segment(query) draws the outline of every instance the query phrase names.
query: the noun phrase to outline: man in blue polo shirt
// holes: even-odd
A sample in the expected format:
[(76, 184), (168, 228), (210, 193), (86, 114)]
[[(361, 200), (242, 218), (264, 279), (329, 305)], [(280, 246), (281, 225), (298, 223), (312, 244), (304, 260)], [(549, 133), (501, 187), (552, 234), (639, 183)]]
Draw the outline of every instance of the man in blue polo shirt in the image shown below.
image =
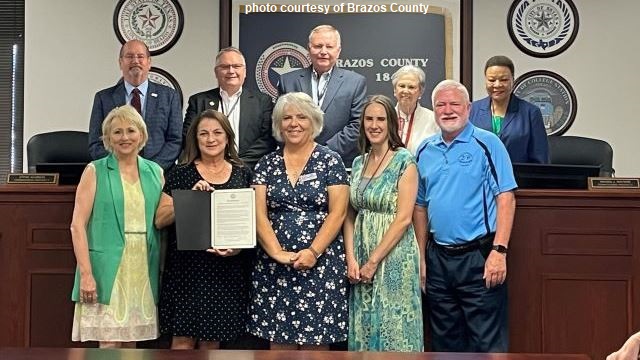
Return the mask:
[[(513, 175), (511, 162), (505, 147), (498, 137), (469, 123), (470, 102), (468, 92), (462, 84), (452, 80), (444, 80), (433, 89), (432, 100), (436, 121), (442, 132), (426, 139), (418, 148), (416, 156), (420, 176), (418, 195), (414, 212), (414, 225), (421, 248), (427, 247), (426, 266), (428, 270), (426, 286), (430, 315), (433, 351), (469, 352), (508, 352), (506, 257), (515, 210), (514, 190), (517, 186)], [(423, 263), (421, 274), (427, 272)]]

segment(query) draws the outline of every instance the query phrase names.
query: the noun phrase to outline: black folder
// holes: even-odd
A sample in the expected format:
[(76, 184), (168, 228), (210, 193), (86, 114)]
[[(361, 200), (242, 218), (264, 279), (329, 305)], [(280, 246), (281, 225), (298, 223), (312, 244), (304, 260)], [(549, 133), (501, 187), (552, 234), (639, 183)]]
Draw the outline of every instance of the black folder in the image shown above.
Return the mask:
[(172, 194), (174, 205), (175, 219), (177, 238), (177, 246), (178, 250), (203, 250), (211, 248), (211, 193), (205, 191), (183, 190), (173, 190)]

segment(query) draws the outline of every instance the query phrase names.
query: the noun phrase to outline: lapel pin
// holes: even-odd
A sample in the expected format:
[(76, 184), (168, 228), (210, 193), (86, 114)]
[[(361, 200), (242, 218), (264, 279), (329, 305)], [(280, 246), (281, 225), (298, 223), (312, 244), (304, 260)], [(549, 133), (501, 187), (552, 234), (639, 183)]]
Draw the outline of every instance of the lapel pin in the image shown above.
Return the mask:
[(211, 106), (215, 106), (215, 105), (214, 101), (210, 101), (209, 104)]
[(153, 97), (157, 97), (159, 96), (155, 93), (151, 93), (151, 96)]

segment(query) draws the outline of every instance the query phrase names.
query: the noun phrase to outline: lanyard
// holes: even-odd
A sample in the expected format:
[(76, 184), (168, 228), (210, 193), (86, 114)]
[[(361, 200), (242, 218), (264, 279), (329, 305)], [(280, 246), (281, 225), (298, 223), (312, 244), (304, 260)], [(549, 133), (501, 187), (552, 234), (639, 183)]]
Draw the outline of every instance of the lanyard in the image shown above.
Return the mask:
[(228, 118), (229, 118), (235, 109), (239, 102), (241, 95), (239, 93), (237, 98), (229, 110), (228, 113), (224, 111), (224, 101), (221, 96), (221, 99), (220, 106), (223, 113)]
[(330, 81), (331, 73), (327, 74), (326, 79), (321, 89), (320, 86), (320, 81), (322, 78), (324, 74), (316, 77), (317, 86), (316, 87), (316, 92), (317, 104), (318, 106), (322, 106), (322, 102), (327, 89), (329, 81)]
[(407, 130), (406, 138), (404, 137), (403, 136), (405, 121), (402, 121), (402, 125), (399, 129), (400, 134), (399, 134), (405, 147), (408, 146), (408, 142), (410, 139), (411, 134), (414, 120), (415, 112), (417, 109), (417, 105), (416, 108), (411, 114), (408, 125)]

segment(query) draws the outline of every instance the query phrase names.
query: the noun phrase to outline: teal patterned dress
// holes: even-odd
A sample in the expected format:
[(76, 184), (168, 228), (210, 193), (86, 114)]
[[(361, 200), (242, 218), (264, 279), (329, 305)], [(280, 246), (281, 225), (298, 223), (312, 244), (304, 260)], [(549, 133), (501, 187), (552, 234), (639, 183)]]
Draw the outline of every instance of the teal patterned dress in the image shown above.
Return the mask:
[[(392, 251), (381, 261), (371, 284), (360, 283), (352, 286), (349, 301), (349, 350), (356, 351), (423, 351), (423, 328), (419, 279), (419, 252), (413, 226), (410, 225)], [(359, 188), (364, 163), (362, 155), (353, 162), (350, 196), (351, 205), (357, 212), (354, 234), (354, 251), (357, 262), (362, 266), (376, 247), (394, 219), (397, 211), (398, 181), (408, 166), (416, 163), (410, 152), (403, 148), (398, 148), (384, 170), (377, 177), (373, 177), (362, 193)]]

